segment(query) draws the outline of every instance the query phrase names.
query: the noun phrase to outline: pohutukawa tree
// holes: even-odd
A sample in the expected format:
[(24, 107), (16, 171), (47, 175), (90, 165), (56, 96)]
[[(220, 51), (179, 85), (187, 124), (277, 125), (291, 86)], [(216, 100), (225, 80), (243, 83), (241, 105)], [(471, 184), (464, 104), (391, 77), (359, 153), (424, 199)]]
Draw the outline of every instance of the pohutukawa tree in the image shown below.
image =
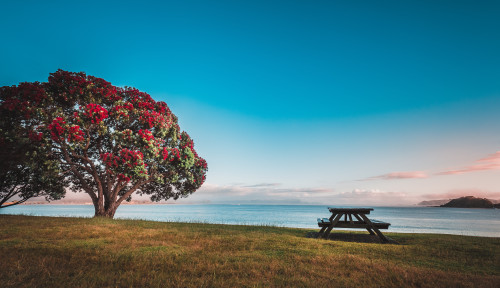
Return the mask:
[(149, 195), (152, 201), (156, 201), (186, 197), (197, 190), (204, 182), (207, 169), (207, 162), (196, 153), (193, 141), (187, 133), (180, 130), (177, 118), (170, 110), (166, 103), (153, 100), (148, 94), (129, 87), (122, 88), (114, 86), (105, 80), (84, 74), (60, 70), (50, 75), (47, 83), (36, 83), (37, 89), (31, 93), (16, 93), (16, 86), (4, 88), (1, 105), (6, 109), (20, 111), (24, 116), (25, 126), (30, 127), (29, 131), (30, 139), (44, 148), (45, 153), (56, 159), (61, 172), (69, 182), (72, 190), (78, 192), (83, 191), (89, 195), (95, 207), (95, 216), (113, 217), (119, 205), (125, 200), (130, 201), (133, 194)]

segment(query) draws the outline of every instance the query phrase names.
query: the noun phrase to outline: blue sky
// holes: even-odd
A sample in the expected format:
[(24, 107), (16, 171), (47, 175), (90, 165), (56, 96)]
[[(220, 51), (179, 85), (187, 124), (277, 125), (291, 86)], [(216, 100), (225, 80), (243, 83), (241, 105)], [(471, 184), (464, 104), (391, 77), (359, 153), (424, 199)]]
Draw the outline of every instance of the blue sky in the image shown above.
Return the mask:
[(500, 163), (500, 112), (500, 3), (496, 1), (144, 1), (137, 3), (130, 1), (44, 1), (12, 1), (0, 4), (0, 25), (2, 32), (0, 51), (0, 85), (13, 85), (23, 81), (45, 81), (50, 73), (60, 68), (101, 77), (119, 86), (133, 86), (168, 104), (179, 117), (182, 128), (192, 135), (199, 152), (209, 163), (207, 184), (183, 202), (242, 203), (288, 203), (406, 205), (429, 199), (441, 199), (465, 194), (500, 199), (498, 182)]

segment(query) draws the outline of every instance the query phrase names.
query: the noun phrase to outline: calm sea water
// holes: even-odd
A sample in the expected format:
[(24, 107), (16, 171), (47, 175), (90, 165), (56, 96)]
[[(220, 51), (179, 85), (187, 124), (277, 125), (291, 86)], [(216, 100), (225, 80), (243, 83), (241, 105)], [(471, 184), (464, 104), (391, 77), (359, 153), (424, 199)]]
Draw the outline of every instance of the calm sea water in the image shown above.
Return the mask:
[[(186, 205), (174, 204), (176, 205), (121, 205), (116, 212), (115, 218), (130, 219), (139, 219), (170, 222), (194, 222), (228, 224), (249, 225), (268, 225), (286, 227), (318, 229), (316, 219), (330, 216), (326, 206), (307, 205)], [(428, 207), (375, 207), (368, 217), (392, 223), (388, 231), (408, 233), (430, 233), (464, 235), (495, 237), (500, 237), (500, 209), (471, 209)], [(94, 207), (90, 205), (19, 205), (0, 209), (0, 214), (21, 214), (39, 216), (93, 217)]]

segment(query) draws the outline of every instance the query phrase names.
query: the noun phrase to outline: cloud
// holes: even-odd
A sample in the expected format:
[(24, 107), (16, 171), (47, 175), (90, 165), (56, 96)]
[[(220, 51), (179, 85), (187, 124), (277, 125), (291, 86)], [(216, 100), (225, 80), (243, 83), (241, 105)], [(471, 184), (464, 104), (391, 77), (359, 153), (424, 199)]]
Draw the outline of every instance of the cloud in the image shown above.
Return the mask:
[(310, 203), (319, 196), (330, 195), (334, 192), (332, 189), (317, 187), (310, 188), (306, 187), (296, 188), (287, 188), (283, 187), (278, 183), (264, 183), (247, 185), (243, 184), (219, 185), (215, 184), (205, 183), (200, 189), (186, 200), (182, 199), (181, 202), (186, 203), (205, 202), (216, 203), (267, 203), (298, 204)]
[(454, 175), (467, 173), (479, 171), (494, 170), (500, 169), (500, 151), (498, 151), (492, 154), (491, 154), (484, 158), (474, 161), (471, 165), (460, 168), (455, 169), (451, 169), (435, 173), (429, 176), (426, 172), (422, 171), (395, 172), (389, 173), (357, 180), (358, 181), (386, 180), (413, 179), (419, 179), (427, 178), (431, 176), (450, 175)]
[(451, 190), (445, 193), (425, 194), (421, 196), (425, 199), (432, 200), (448, 199), (452, 199), (461, 197), (466, 196), (473, 196), (481, 198), (496, 199), (500, 199), (500, 192), (495, 192), (477, 189), (454, 189), (456, 190)]
[(246, 187), (253, 188), (266, 187), (274, 187), (279, 186), (282, 184), (280, 183), (259, 183), (261, 184), (246, 185), (242, 187)]
[(205, 183), (194, 195), (199, 194), (217, 196), (221, 196), (225, 195), (230, 196), (244, 196), (249, 194), (253, 194), (255, 191), (260, 189), (236, 184), (237, 185), (219, 185), (215, 184)]
[[(314, 202), (319, 197), (331, 195), (334, 191), (332, 189), (317, 187), (310, 188), (306, 187), (296, 188), (279, 187), (283, 185), (279, 183), (259, 183), (255, 184), (235, 183), (227, 185), (221, 185), (205, 183), (201, 188), (187, 198), (181, 198), (177, 200), (168, 199), (167, 203), (180, 203), (189, 204), (210, 203), (233, 204), (243, 203), (252, 204), (310, 204), (312, 201), (317, 204), (322, 201)], [(90, 197), (85, 193), (75, 193), (67, 190), (66, 198), (53, 202), (62, 204), (67, 203), (91, 203)], [(149, 195), (133, 195), (133, 201), (149, 201)], [(29, 200), (32, 202), (44, 202), (43, 196)]]
[(493, 154), (491, 154), (488, 156), (479, 160), (476, 161), (478, 162), (493, 162), (500, 163), (500, 151), (498, 151)]
[(417, 199), (412, 195), (407, 194), (402, 192), (384, 191), (377, 189), (355, 189), (348, 192), (344, 192), (336, 194), (331, 197), (331, 201), (336, 205), (360, 205), (364, 206), (368, 205), (377, 206), (398, 206), (411, 205), (416, 203)]
[(479, 171), (492, 170), (500, 169), (500, 150), (495, 153), (487, 156), (487, 157), (477, 160), (471, 165), (464, 167), (456, 169), (452, 169), (445, 171), (435, 173), (435, 175), (454, 175), (467, 173)]
[(393, 172), (377, 176), (375, 176), (359, 180), (357, 181), (383, 180), (389, 180), (408, 179), (423, 178), (427, 178), (428, 176), (425, 172), (421, 171), (410, 171), (408, 172)]
[(416, 204), (419, 200), (415, 196), (400, 192), (395, 192), (383, 191), (376, 189), (355, 189), (351, 191), (339, 193), (330, 188), (320, 187), (311, 187), (291, 188), (279, 187), (271, 185), (219, 185), (205, 183), (202, 188), (188, 198), (187, 202), (219, 203), (244, 204), (258, 203), (263, 204), (317, 204), (329, 206), (341, 205), (372, 206), (386, 206), (409, 205)]
[(372, 197), (399, 197), (406, 196), (406, 194), (401, 192), (390, 192), (382, 191), (378, 189), (355, 189), (349, 192), (344, 192), (336, 195), (339, 197), (346, 198)]

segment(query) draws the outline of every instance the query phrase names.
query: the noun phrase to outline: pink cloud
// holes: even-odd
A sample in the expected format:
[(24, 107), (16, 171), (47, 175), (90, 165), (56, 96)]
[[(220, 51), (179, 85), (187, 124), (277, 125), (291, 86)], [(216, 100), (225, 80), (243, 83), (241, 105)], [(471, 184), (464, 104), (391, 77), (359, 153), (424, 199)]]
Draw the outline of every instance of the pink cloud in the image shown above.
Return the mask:
[(399, 206), (411, 205), (416, 203), (420, 200), (416, 196), (402, 192), (392, 191), (385, 191), (377, 189), (355, 189), (351, 191), (338, 193), (334, 189), (322, 187), (309, 187), (293, 188), (279, 187), (282, 185), (262, 185), (258, 184), (250, 185), (239, 184), (233, 185), (221, 185), (206, 183), (195, 193), (181, 203), (194, 202), (205, 203), (205, 202), (218, 203), (270, 203), (293, 204), (317, 204), (334, 206), (339, 205), (374, 206)]
[(479, 160), (476, 161), (478, 162), (493, 162), (500, 163), (500, 151), (497, 151), (497, 152)]
[(406, 193), (400, 192), (384, 191), (377, 189), (355, 189), (349, 192), (344, 192), (337, 194), (331, 196), (326, 203), (331, 203), (335, 205), (349, 205), (372, 206), (402, 206), (411, 205), (417, 202), (417, 200), (413, 195), (409, 195)]
[(427, 194), (421, 195), (425, 199), (433, 200), (444, 199), (452, 199), (461, 197), (466, 196), (473, 196), (481, 198), (496, 199), (500, 198), (500, 192), (494, 192), (477, 189), (454, 189), (456, 190), (451, 190), (445, 193)]
[(185, 200), (179, 200), (183, 203), (235, 203), (270, 203), (293, 204), (308, 204), (312, 203), (316, 204), (323, 203), (325, 199), (329, 199), (334, 192), (332, 188), (314, 187), (288, 188), (284, 187), (279, 183), (269, 183), (245, 184), (239, 183), (235, 184), (223, 185), (205, 183), (198, 191)]
[[(452, 175), (468, 173), (478, 171), (495, 170), (500, 169), (500, 150), (494, 153), (478, 160), (474, 161), (471, 165), (456, 169), (448, 169), (450, 170), (435, 173), (432, 175)], [(410, 171), (406, 172), (392, 172), (359, 180), (357, 181), (384, 180), (388, 180), (428, 178), (429, 176), (426, 172), (420, 171)]]
[(360, 180), (362, 181), (375, 180), (390, 180), (405, 179), (426, 178), (429, 176), (424, 172), (422, 171), (411, 171), (409, 172), (393, 172), (377, 176), (371, 177), (364, 179)]
[(500, 169), (500, 151), (499, 151), (486, 157), (475, 161), (472, 165), (457, 169), (452, 169), (436, 173), (436, 175), (452, 175), (461, 174), (479, 171), (492, 170)]
[(399, 192), (392, 192), (382, 191), (378, 189), (355, 189), (349, 192), (343, 192), (336, 195), (336, 196), (344, 198), (357, 198), (364, 197), (369, 198), (374, 197), (378, 198), (383, 197), (405, 197), (406, 195), (405, 193)]

